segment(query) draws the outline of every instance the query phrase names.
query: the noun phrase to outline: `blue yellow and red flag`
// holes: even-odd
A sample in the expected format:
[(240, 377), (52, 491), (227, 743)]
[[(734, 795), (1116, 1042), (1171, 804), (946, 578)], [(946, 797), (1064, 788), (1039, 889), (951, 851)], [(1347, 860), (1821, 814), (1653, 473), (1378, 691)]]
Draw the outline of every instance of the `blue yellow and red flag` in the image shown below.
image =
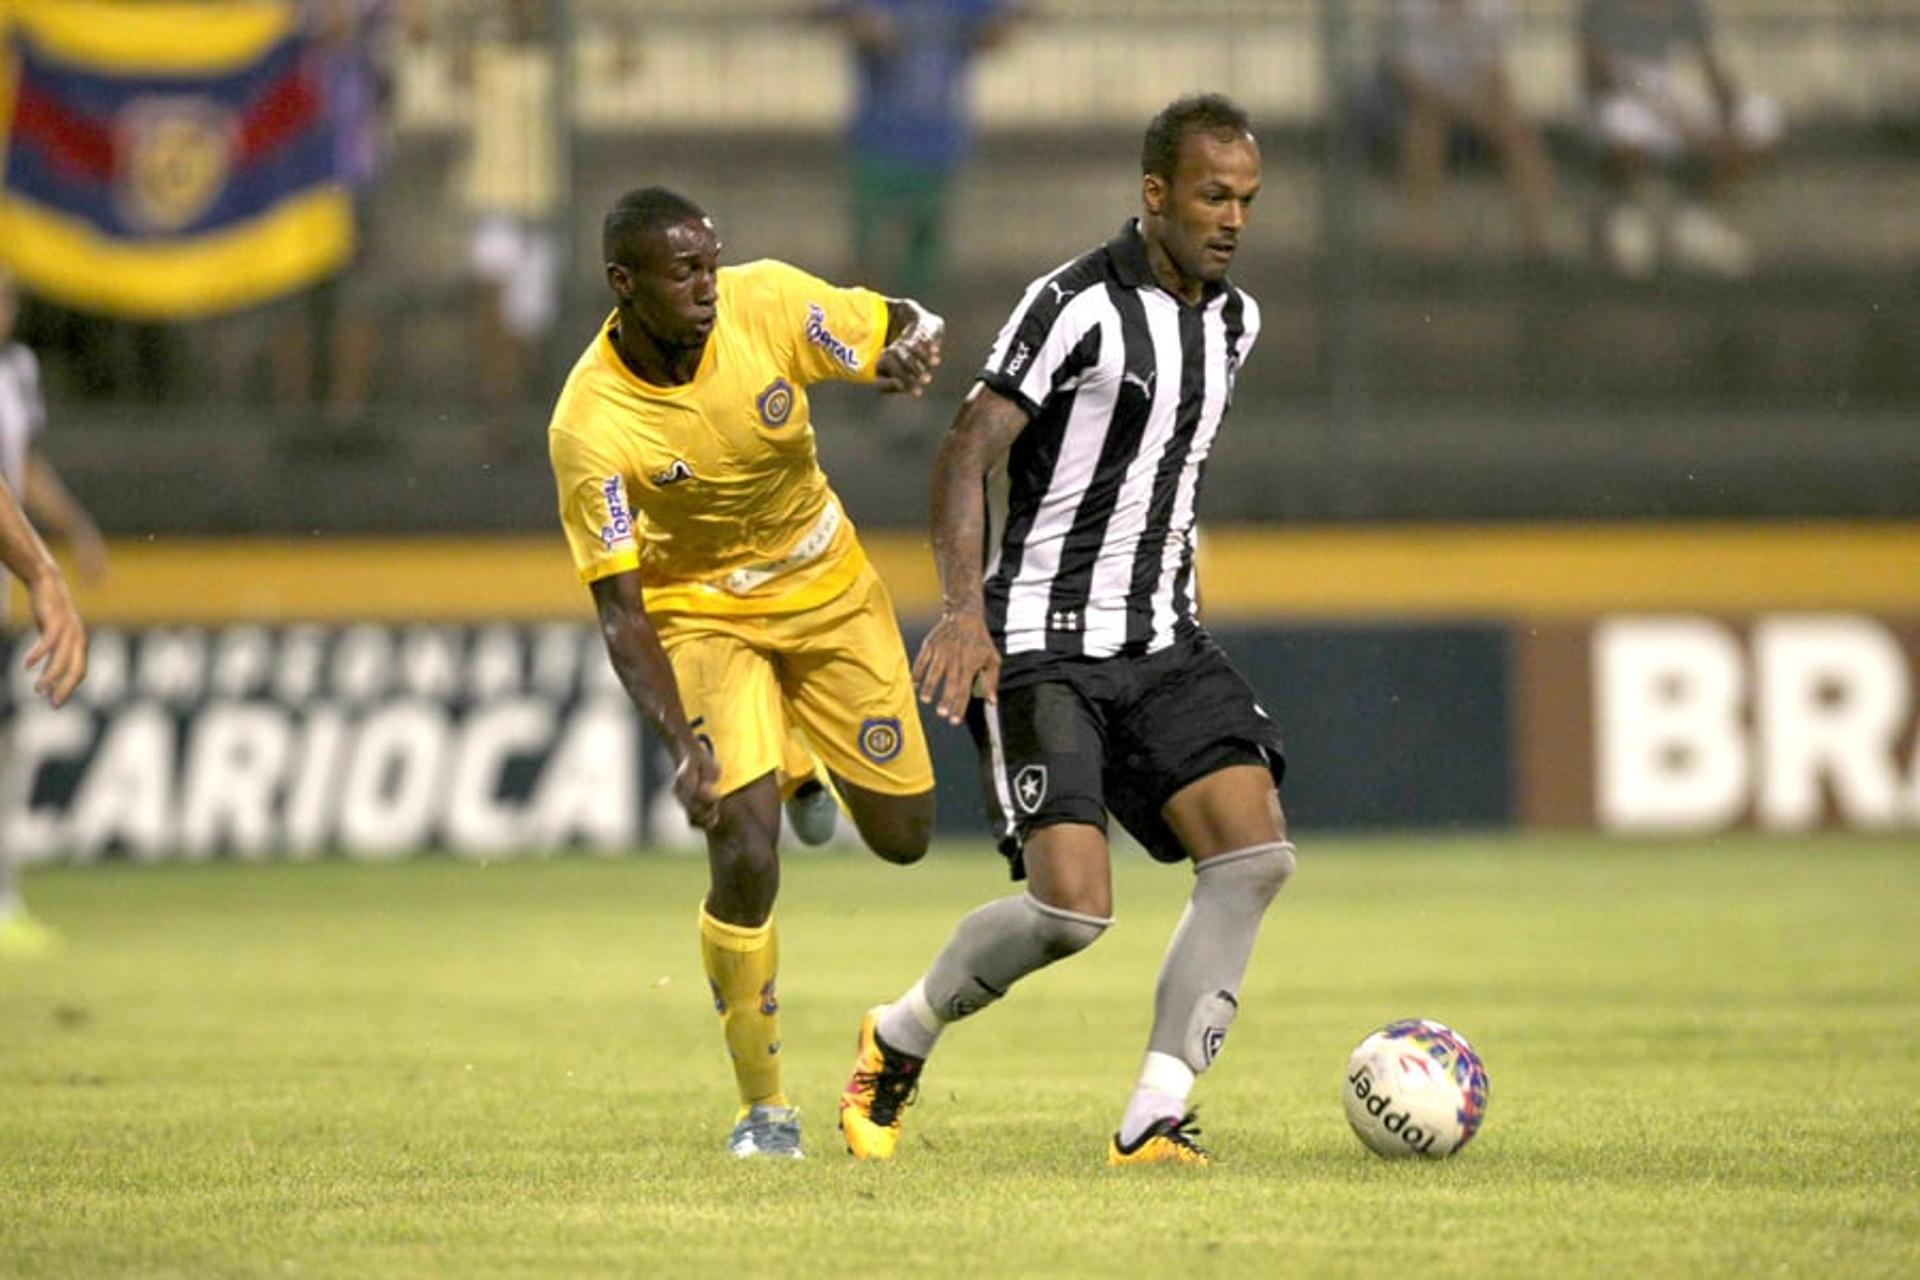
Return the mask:
[(33, 291), (83, 310), (148, 318), (191, 318), (250, 306), (309, 284), (343, 265), (353, 248), (352, 200), (335, 175), (333, 132), (308, 43), (287, 0), (128, 3), (123, 0), (0, 0), (0, 257)]

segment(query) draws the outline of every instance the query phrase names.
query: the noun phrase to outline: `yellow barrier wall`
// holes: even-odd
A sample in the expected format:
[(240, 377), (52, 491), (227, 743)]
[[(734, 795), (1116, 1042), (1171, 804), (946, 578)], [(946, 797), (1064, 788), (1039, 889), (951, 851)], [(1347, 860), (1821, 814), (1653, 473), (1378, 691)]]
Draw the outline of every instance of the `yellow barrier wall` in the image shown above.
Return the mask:
[[(1202, 534), (1200, 575), (1204, 616), (1220, 622), (1281, 618), (1587, 618), (1612, 612), (1852, 609), (1920, 613), (1920, 524), (1849, 523), (1415, 526), (1376, 528), (1214, 528)], [(115, 543), (111, 577), (100, 584), (77, 584), (82, 611), (95, 623), (147, 623), (376, 619), (433, 621), (522, 620), (586, 617), (588, 600), (556, 535), (507, 538), (170, 539)], [(926, 541), (913, 535), (882, 531), (862, 536), (904, 616), (927, 617), (938, 611), (937, 585)]]

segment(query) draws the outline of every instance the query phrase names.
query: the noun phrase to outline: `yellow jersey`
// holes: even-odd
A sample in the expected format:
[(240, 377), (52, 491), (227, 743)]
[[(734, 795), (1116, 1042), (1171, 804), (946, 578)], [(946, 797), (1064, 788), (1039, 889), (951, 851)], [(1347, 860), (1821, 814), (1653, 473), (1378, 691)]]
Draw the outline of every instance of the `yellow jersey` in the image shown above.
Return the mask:
[(705, 614), (774, 614), (805, 609), (832, 599), (854, 581), (867, 561), (818, 463), (806, 386), (828, 378), (871, 382), (889, 323), (885, 298), (864, 288), (840, 289), (783, 262), (764, 260), (719, 270), (716, 320), (693, 378), (681, 386), (647, 384), (626, 365), (612, 344), (612, 316), (575, 365), (552, 413), (549, 444), (563, 528), (583, 582), (639, 569), (648, 610)]

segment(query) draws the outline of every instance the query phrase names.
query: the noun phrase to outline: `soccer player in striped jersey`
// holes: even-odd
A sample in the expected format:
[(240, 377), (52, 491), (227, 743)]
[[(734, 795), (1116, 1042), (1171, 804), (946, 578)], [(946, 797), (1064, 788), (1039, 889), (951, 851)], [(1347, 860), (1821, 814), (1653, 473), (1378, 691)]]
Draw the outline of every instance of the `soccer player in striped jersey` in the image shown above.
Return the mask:
[(1032, 282), (938, 452), (933, 481), (932, 534), (945, 608), (914, 663), (920, 695), (949, 721), (967, 720), (981, 749), (989, 815), (1024, 892), (984, 905), (965, 918), (921, 978), (899, 999), (867, 1013), (841, 1106), (842, 1136), (858, 1158), (891, 1158), (924, 1062), (947, 1025), (1001, 998), (1020, 977), (1089, 946), (1113, 920), (1106, 816), (1110, 812), (1159, 860), (1193, 865), (1192, 897), (1161, 964), (1146, 1058), (1107, 1155), (1110, 1164), (1206, 1163), (1187, 1097), (1224, 1042), (1261, 918), (1295, 865), (1277, 789), (1285, 765), (1276, 726), (1197, 620), (1192, 541), (1201, 471), (1259, 327), (1258, 305), (1226, 278), (1260, 186), (1260, 154), (1245, 113), (1222, 96), (1176, 100), (1150, 123), (1143, 146), (1142, 212), (1107, 243)]
[[(6, 492), (0, 507), (0, 561), (25, 584), (40, 639), (28, 652), (29, 665), (43, 661), (48, 665), (36, 687), (59, 705), (85, 672), (85, 635), (61, 575), (20, 508), (24, 507), (52, 533), (67, 543), (84, 578), (96, 578), (106, 571), (105, 545), (89, 514), (71, 495), (37, 444), (47, 418), (37, 363), (31, 349), (12, 339), (18, 297), (11, 275), (0, 266), (0, 485)], [(44, 954), (60, 946), (59, 933), (29, 914), (17, 884), (10, 852), (0, 840), (0, 956), (26, 957)], [(0, 621), (4, 621), (9, 593), (4, 575), (0, 573)]]
[(572, 371), (554, 411), (548, 437), (563, 526), (580, 576), (590, 586), (610, 658), (627, 692), (677, 762), (673, 793), (707, 840), (711, 884), (698, 916), (699, 942), (741, 1099), (728, 1147), (738, 1156), (800, 1157), (801, 1125), (782, 1088), (774, 923), (782, 781), (801, 781), (790, 743), (795, 728), (827, 771), (867, 846), (888, 862), (911, 864), (925, 854), (933, 821), (933, 777), (907, 659), (890, 600), (817, 462), (806, 387), (825, 378), (868, 383), (884, 391), (920, 393), (938, 362), (944, 322), (915, 302), (833, 285), (772, 259), (723, 268), (713, 222), (686, 198), (657, 187), (625, 194), (606, 216), (602, 246), (616, 307)]

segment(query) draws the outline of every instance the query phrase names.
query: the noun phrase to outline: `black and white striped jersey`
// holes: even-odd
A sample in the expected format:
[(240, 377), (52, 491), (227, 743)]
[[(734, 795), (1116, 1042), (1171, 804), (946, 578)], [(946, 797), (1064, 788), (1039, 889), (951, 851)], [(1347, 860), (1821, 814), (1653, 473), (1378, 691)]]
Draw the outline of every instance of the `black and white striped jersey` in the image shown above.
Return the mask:
[(1153, 277), (1137, 222), (1130, 220), (1112, 241), (1032, 282), (1001, 332), (980, 380), (1033, 415), (989, 481), (985, 600), (989, 630), (1004, 654), (1043, 653), (1097, 657), (1162, 650), (1196, 631), (1193, 537), (1197, 494), (1206, 459), (1230, 402), (1236, 374), (1259, 333), (1259, 309), (1254, 299), (1225, 281), (1209, 287), (1199, 305), (1189, 305), (1161, 288)]

